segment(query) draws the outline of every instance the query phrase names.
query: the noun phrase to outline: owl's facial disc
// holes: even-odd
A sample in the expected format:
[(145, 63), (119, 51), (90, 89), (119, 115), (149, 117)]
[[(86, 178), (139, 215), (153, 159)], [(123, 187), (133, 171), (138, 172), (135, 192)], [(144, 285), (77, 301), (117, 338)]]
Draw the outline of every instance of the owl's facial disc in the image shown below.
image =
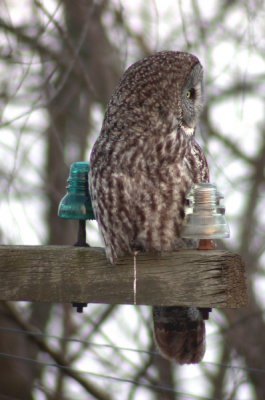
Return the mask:
[(182, 89), (181, 97), (182, 113), (182, 124), (186, 129), (186, 133), (189, 135), (193, 134), (202, 106), (202, 83), (203, 73), (201, 65), (198, 62), (193, 68), (188, 76), (184, 85)]

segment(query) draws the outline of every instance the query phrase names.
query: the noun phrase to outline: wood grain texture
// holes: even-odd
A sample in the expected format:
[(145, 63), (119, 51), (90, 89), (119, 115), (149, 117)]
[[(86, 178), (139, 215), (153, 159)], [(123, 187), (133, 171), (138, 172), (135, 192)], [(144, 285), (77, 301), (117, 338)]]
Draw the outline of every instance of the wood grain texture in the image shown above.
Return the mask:
[[(96, 248), (83, 248), (71, 246), (0, 246), (0, 300), (48, 302), (77, 302), (119, 304), (134, 304), (133, 286), (134, 280), (133, 256), (129, 256), (118, 260), (117, 265), (111, 265), (106, 259), (104, 249)], [(205, 307), (238, 308), (247, 304), (247, 295), (244, 265), (240, 256), (227, 251), (215, 250), (204, 251), (192, 250), (181, 250), (173, 253), (157, 254), (142, 254), (137, 256), (137, 279), (136, 304), (169, 306), (173, 305)]]

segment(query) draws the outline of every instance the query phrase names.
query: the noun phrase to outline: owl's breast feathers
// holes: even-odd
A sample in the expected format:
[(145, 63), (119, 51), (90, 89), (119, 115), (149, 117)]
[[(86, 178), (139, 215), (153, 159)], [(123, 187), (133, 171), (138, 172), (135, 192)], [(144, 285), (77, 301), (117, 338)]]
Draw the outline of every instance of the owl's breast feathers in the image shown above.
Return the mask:
[(208, 169), (205, 157), (193, 137), (187, 137), (179, 127), (164, 137), (154, 135), (139, 137), (130, 136), (125, 139), (116, 140), (105, 134), (100, 136), (94, 146), (91, 158), (90, 181), (90, 188), (94, 210), (105, 243), (107, 256), (113, 263), (115, 258), (136, 248), (141, 248), (147, 251), (171, 251), (182, 246), (179, 236), (179, 226), (184, 216), (184, 203), (185, 195), (192, 183), (208, 180)]

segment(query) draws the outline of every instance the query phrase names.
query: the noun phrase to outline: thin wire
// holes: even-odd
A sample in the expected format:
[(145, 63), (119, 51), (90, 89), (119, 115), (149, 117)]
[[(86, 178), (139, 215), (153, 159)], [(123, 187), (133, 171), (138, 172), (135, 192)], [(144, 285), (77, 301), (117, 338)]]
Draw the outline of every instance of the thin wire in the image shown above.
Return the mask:
[(121, 378), (113, 376), (105, 375), (93, 372), (76, 369), (66, 366), (61, 365), (33, 359), (23, 357), (4, 353), (0, 353), (0, 357), (20, 361), (36, 364), (45, 367), (52, 367), (64, 370), (69, 370), (80, 374), (84, 374), (96, 377), (115, 381), (125, 383), (129, 383), (135, 385), (157, 390), (157, 391), (168, 392), (176, 394), (190, 398), (201, 400), (219, 400), (219, 399), (200, 396), (194, 394), (190, 394), (182, 392), (176, 391), (166, 386), (154, 385), (142, 382), (138, 382), (131, 379), (125, 378)]
[(203, 361), (200, 363), (206, 366), (209, 365), (217, 366), (219, 367), (232, 369), (245, 371), (250, 372), (258, 373), (261, 374), (265, 374), (265, 370), (264, 369), (260, 369), (251, 367), (235, 366), (230, 364), (217, 363), (213, 362), (205, 362)]
[(93, 346), (110, 348), (120, 350), (135, 352), (140, 353), (144, 353), (154, 355), (159, 355), (159, 353), (136, 349), (117, 346), (112, 345), (108, 344), (103, 344), (91, 342), (87, 342), (87, 341), (81, 339), (71, 338), (61, 337), (54, 335), (45, 334), (40, 332), (26, 331), (18, 329), (10, 328), (6, 328), (0, 327), (0, 331), (3, 331), (12, 333), (16, 333), (33, 336), (36, 336), (49, 339), (54, 339), (56, 340), (72, 342), (84, 344), (88, 346)]
[[(157, 356), (160, 354), (155, 351), (149, 351), (140, 349), (136, 349), (111, 345), (109, 344), (103, 344), (92, 342), (88, 342), (82, 339), (70, 338), (62, 337), (54, 335), (50, 335), (39, 332), (27, 331), (22, 330), (18, 329), (0, 327), (0, 331), (4, 331), (6, 332), (23, 334), (25, 335), (38, 336), (43, 338), (52, 339), (63, 341), (67, 341), (72, 342), (84, 344), (88, 346), (92, 346), (110, 348), (125, 351), (148, 354)], [(239, 366), (205, 361), (202, 361), (200, 364), (205, 366), (210, 365), (225, 368), (235, 369), (244, 371), (257, 373), (261, 374), (265, 374), (265, 369), (261, 369), (250, 367)], [(6, 353), (0, 353), (0, 355)]]

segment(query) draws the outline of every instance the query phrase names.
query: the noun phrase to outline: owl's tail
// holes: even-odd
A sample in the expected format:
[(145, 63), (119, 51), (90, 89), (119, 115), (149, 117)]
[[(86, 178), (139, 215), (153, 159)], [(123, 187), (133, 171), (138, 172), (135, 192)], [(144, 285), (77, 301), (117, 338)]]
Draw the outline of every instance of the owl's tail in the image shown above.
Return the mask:
[(178, 307), (153, 307), (154, 334), (156, 343), (161, 355), (179, 364), (184, 364), (199, 363), (203, 358), (205, 351), (205, 325), (202, 312), (198, 308)]

